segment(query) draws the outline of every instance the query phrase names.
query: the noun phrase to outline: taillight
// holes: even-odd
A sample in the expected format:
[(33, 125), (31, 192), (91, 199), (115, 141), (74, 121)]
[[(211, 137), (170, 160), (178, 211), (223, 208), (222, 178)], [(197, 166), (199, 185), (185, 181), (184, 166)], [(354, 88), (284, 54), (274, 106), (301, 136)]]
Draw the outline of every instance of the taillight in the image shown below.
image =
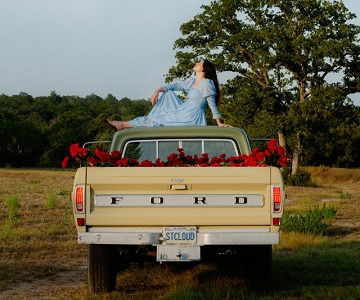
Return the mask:
[(85, 211), (85, 187), (83, 186), (79, 186), (75, 188), (75, 209), (76, 213), (84, 213)]
[(75, 219), (77, 220), (77, 225), (80, 226), (85, 226), (85, 218), (79, 218)]
[(273, 212), (276, 213), (280, 212), (282, 209), (282, 202), (283, 198), (282, 194), (282, 190), (280, 186), (272, 186), (272, 190), (273, 208)]
[(281, 218), (273, 218), (273, 225), (276, 226), (280, 226), (281, 224)]

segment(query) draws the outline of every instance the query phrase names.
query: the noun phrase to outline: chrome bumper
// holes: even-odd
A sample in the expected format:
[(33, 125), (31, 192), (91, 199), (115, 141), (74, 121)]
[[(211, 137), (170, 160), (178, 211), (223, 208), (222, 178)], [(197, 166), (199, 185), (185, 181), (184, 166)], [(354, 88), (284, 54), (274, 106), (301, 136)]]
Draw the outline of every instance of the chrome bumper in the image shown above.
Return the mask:
[[(156, 246), (162, 244), (162, 228), (90, 228), (89, 232), (79, 233), (78, 236), (78, 242), (84, 244), (104, 244), (127, 245), (151, 245)], [(250, 229), (198, 229), (197, 236), (196, 245), (200, 246), (211, 245), (268, 245), (279, 244), (280, 238), (278, 232), (274, 233), (270, 232), (268, 228), (252, 228)]]

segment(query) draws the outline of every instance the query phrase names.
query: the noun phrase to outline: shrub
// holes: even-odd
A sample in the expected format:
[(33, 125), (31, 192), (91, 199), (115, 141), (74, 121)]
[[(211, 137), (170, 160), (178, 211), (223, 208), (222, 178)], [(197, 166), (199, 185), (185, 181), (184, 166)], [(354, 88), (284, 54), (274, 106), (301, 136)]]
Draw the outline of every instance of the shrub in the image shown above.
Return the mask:
[(324, 231), (330, 225), (325, 221), (327, 220), (335, 218), (338, 209), (333, 206), (328, 208), (325, 203), (321, 209), (317, 206), (313, 209), (308, 210), (304, 215), (298, 214), (300, 213), (291, 214), (288, 212), (284, 212), (281, 228), (282, 231), (287, 232), (293, 231), (295, 232), (308, 233), (316, 235), (323, 235)]
[(299, 169), (295, 174), (291, 174), (290, 168), (283, 168), (282, 171), (283, 179), (285, 184), (287, 185), (294, 186), (299, 186), (314, 187), (317, 185), (316, 184), (312, 182), (310, 173), (304, 170)]

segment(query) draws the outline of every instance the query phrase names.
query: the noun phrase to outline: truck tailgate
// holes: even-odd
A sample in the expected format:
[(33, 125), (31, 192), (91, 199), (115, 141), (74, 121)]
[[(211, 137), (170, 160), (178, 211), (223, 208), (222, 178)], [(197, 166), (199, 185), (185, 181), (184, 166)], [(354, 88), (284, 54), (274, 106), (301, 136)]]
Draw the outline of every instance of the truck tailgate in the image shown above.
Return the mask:
[[(271, 226), (271, 173), (278, 174), (278, 169), (270, 167), (168, 167), (150, 168), (130, 167), (126, 168), (106, 167), (80, 168), (77, 172), (84, 173), (86, 188), (86, 222), (87, 226), (192, 226), (243, 226)], [(274, 176), (276, 181), (281, 180), (279, 176)]]

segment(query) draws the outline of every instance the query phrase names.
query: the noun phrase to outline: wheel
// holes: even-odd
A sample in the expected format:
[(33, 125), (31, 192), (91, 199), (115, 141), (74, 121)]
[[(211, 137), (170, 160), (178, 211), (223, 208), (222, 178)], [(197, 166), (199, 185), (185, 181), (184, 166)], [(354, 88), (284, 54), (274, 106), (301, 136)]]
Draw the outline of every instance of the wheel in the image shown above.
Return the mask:
[(88, 246), (88, 277), (89, 291), (91, 294), (98, 293), (109, 292), (114, 290), (116, 285), (116, 277), (117, 273), (116, 262), (116, 247), (112, 245), (94, 245), (92, 244)]

